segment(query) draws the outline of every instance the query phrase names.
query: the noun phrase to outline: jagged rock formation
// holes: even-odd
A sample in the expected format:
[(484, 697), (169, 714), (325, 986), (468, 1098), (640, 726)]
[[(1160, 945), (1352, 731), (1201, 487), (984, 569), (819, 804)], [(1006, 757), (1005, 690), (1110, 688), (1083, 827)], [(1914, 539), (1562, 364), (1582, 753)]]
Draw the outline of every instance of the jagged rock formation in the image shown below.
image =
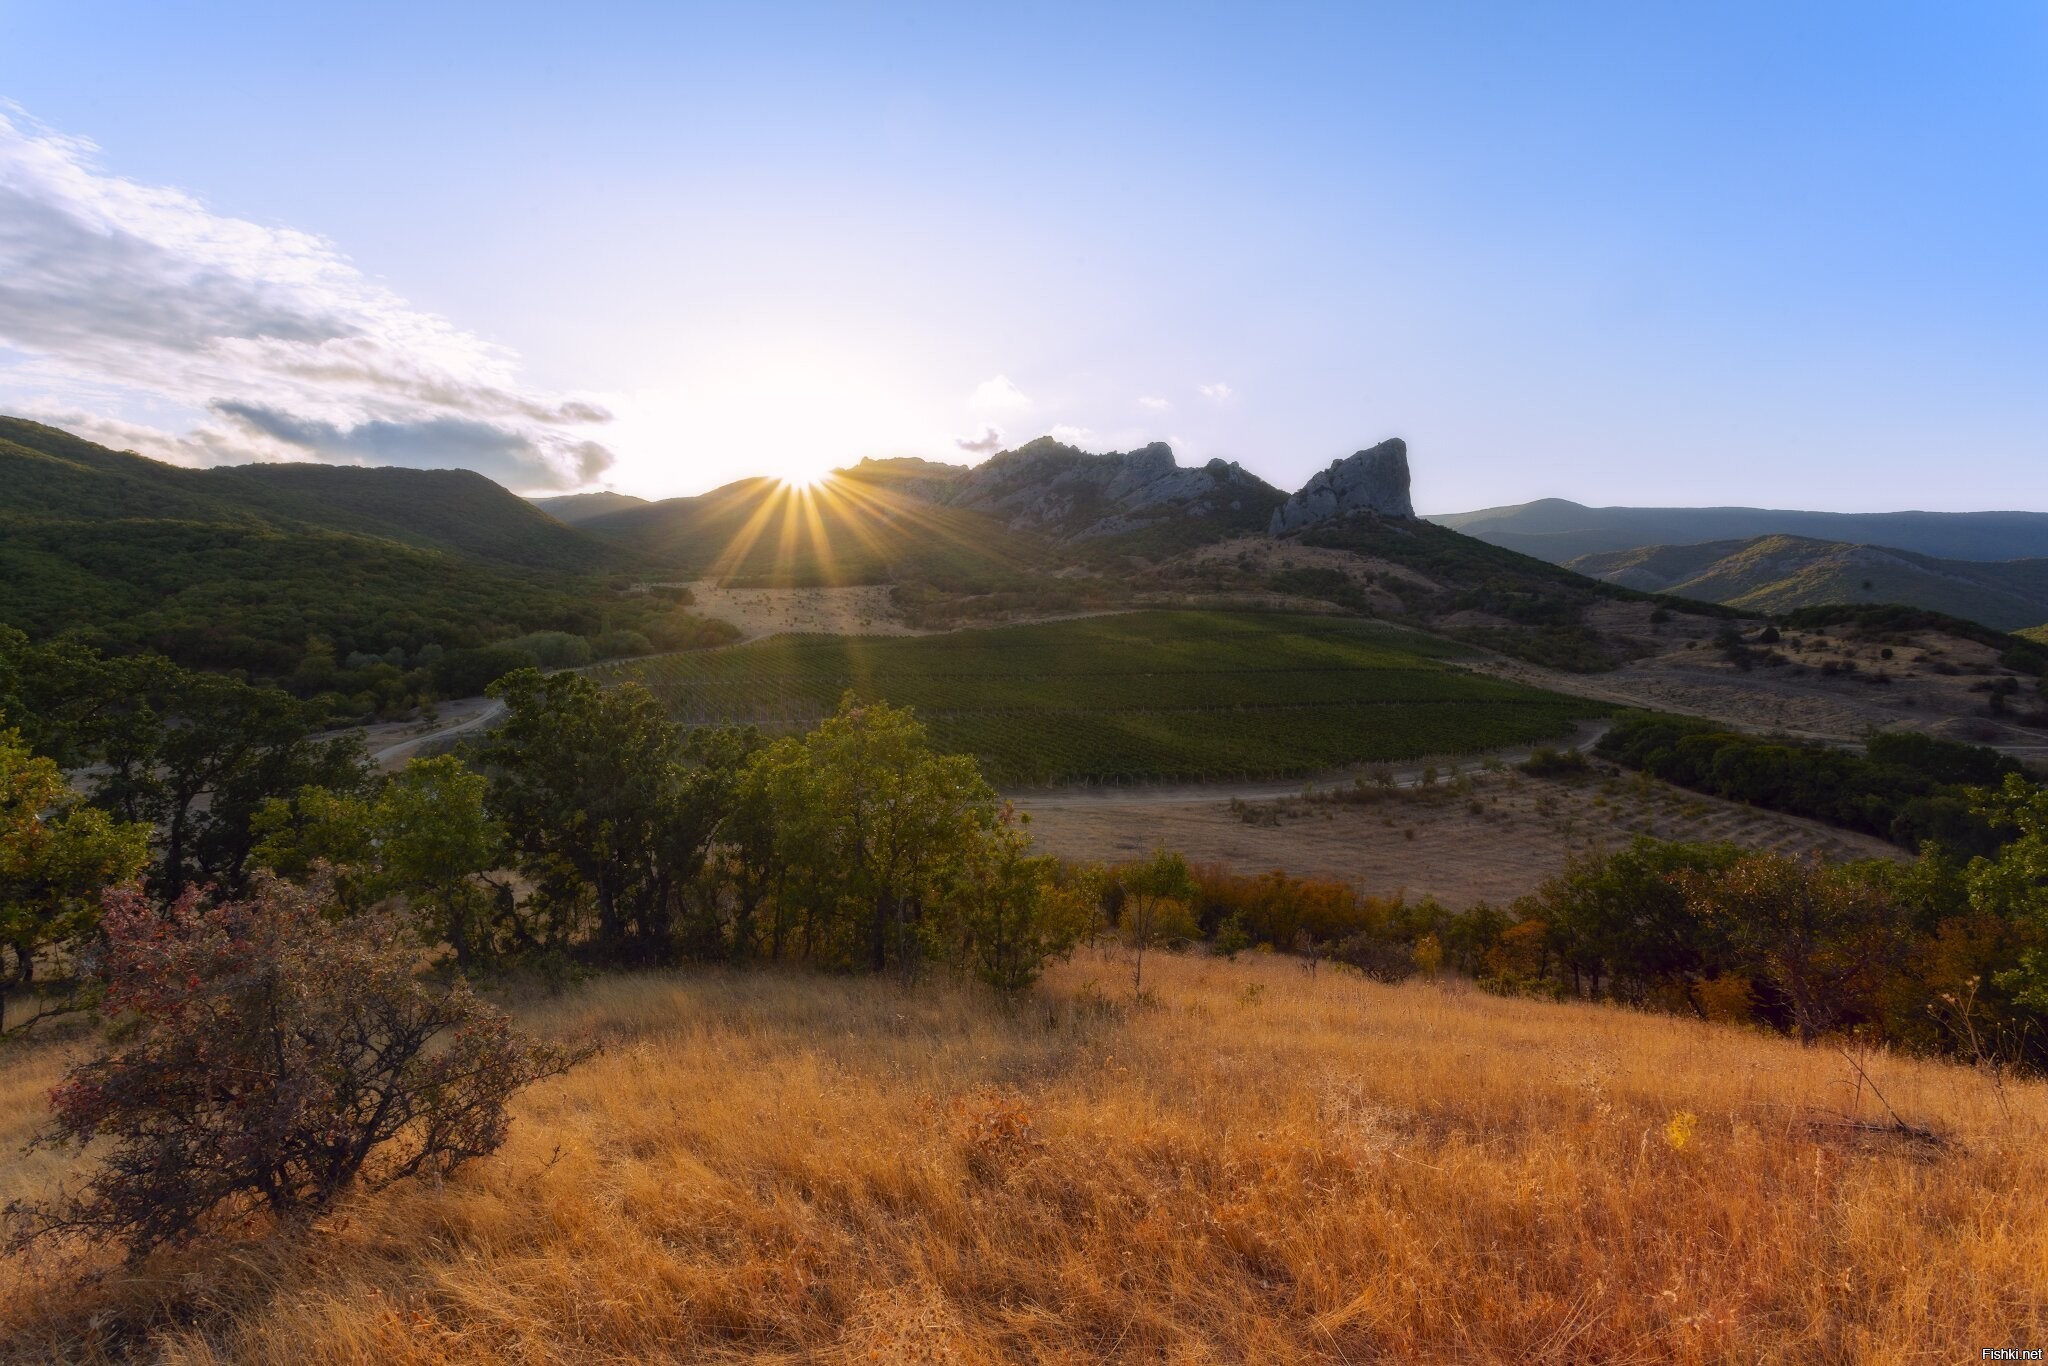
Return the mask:
[(1013, 529), (1039, 532), (1061, 542), (1106, 537), (1147, 529), (1169, 518), (1208, 519), (1257, 527), (1259, 518), (1281, 498), (1280, 492), (1234, 463), (1215, 459), (1198, 468), (1178, 467), (1170, 446), (1157, 442), (1127, 453), (1088, 454), (1046, 436), (995, 456), (968, 472), (943, 498), (945, 503), (1002, 518)]
[(1274, 511), (1268, 529), (1270, 534), (1280, 535), (1356, 511), (1367, 510), (1385, 517), (1412, 519), (1414, 515), (1410, 492), (1410, 478), (1405, 441), (1394, 437), (1333, 464), (1310, 479), (1305, 486)]

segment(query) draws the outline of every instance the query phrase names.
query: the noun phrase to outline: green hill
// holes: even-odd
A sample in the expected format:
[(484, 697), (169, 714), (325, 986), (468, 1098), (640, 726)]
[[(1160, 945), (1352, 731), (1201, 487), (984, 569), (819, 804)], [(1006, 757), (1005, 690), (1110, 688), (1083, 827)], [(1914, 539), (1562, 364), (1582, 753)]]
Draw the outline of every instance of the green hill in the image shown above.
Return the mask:
[(601, 575), (635, 564), (630, 555), (562, 524), (481, 476), (466, 472), (286, 465), (191, 470), (104, 448), (41, 424), (0, 417), (0, 621), (38, 637), (65, 635), (111, 650), (156, 649), (193, 666), (246, 670), (259, 677), (286, 677), (311, 654), (391, 656), (410, 665), (429, 646), (456, 650), (544, 629), (583, 635), (643, 627), (657, 605), (611, 593)]
[(504, 566), (574, 573), (603, 572), (619, 562), (617, 551), (559, 521), (479, 474), (468, 471), (346, 467), (307, 463), (252, 465), (192, 470), (105, 448), (42, 424), (0, 416), (0, 517), (85, 523), (143, 520), (262, 525), (281, 530), (326, 531), (373, 537)]
[(2048, 558), (1997, 562), (1946, 560), (1881, 546), (1854, 545), (1789, 536), (1770, 537), (1679, 546), (1654, 546), (1578, 557), (1567, 568), (1613, 584), (1726, 604), (1747, 611), (1773, 613), (1822, 604), (1887, 602), (1933, 610), (2009, 631), (2037, 624), (2048, 615)]

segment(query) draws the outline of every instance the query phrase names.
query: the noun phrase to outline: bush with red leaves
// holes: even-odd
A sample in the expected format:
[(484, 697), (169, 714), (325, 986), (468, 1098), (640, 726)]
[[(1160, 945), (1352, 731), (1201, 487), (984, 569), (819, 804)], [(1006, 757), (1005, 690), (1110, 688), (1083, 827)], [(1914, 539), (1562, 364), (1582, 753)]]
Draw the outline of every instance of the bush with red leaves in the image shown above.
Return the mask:
[(34, 1143), (47, 1146), (98, 1139), (110, 1145), (94, 1174), (54, 1204), (9, 1206), (15, 1248), (53, 1232), (126, 1243), (132, 1261), (221, 1223), (266, 1209), (286, 1221), (314, 1215), (359, 1180), (374, 1188), (425, 1171), (442, 1173), (498, 1149), (507, 1134), (507, 1099), (532, 1081), (562, 1073), (580, 1057), (516, 1033), (506, 1016), (459, 983), (447, 990), (419, 979), (419, 947), (393, 917), (367, 914), (336, 923), (321, 915), (320, 893), (269, 880), (250, 901), (210, 904), (194, 889), (164, 910), (133, 889), (109, 894), (103, 910), (105, 1013), (118, 1028), (115, 1050), (75, 1067), (51, 1094), (55, 1121)]

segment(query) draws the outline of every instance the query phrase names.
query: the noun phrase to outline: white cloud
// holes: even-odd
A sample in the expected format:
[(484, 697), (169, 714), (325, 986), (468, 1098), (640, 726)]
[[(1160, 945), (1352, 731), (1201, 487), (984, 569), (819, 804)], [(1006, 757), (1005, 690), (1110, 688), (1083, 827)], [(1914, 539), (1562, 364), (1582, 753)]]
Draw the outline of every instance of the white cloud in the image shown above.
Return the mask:
[(1097, 434), (1091, 428), (1064, 424), (1057, 424), (1052, 427), (1048, 434), (1056, 441), (1066, 445), (1085, 448), (1098, 442)]
[(1221, 404), (1234, 396), (1234, 390), (1226, 383), (1220, 381), (1215, 383), (1198, 386), (1198, 392), (1204, 397), (1216, 403)]
[[(89, 142), (42, 129), (0, 107), (0, 343), (20, 355), (0, 354), (0, 402), (137, 449), (187, 464), (286, 459), (472, 468), (516, 487), (572, 487), (592, 480), (612, 463), (611, 453), (580, 429), (609, 421), (609, 413), (589, 402), (536, 392), (520, 384), (512, 354), (409, 304), (366, 277), (324, 238), (214, 214), (180, 190), (142, 185), (102, 171)], [(140, 408), (167, 425), (126, 420)]]
[(971, 439), (963, 437), (955, 437), (954, 444), (957, 448), (968, 453), (986, 457), (1002, 449), (1003, 435), (999, 428), (987, 426), (980, 437)]
[(1172, 403), (1165, 398), (1153, 396), (1142, 396), (1137, 399), (1138, 406), (1146, 409), (1156, 411), (1168, 411), (1173, 407)]
[(1033, 402), (1005, 375), (999, 374), (977, 386), (970, 399), (971, 407), (984, 412), (1021, 412), (1032, 408)]

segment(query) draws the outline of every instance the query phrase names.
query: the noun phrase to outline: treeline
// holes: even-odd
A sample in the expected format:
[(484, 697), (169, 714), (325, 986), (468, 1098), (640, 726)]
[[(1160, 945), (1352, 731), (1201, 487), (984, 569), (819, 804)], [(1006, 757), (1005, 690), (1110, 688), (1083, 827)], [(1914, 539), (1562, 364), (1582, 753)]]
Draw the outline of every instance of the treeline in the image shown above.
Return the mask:
[[(731, 625), (691, 613), (687, 589), (634, 590), (625, 582), (489, 568), (413, 548), (338, 536), (286, 537), (254, 529), (143, 522), (94, 561), (105, 576), (128, 575), (147, 588), (119, 592), (44, 562), (27, 536), (9, 529), (0, 548), (0, 621), (36, 638), (112, 655), (160, 655), (186, 668), (231, 672), (282, 688), (336, 722), (399, 716), (435, 698), (474, 695), (511, 668), (597, 660), (725, 643), (738, 637)], [(168, 526), (184, 537), (173, 545), (158, 545)]]
[(1863, 755), (1821, 745), (1743, 735), (1702, 720), (1637, 712), (1621, 716), (1595, 747), (1600, 756), (1682, 787), (1863, 832), (1915, 850), (1930, 839), (1967, 854), (1992, 853), (2008, 835), (1970, 791), (2024, 772), (2016, 761), (1993, 750), (1914, 733), (1873, 733)]
[[(2048, 790), (2010, 775), (1999, 786), (1969, 790), (1979, 821), (2006, 834), (1995, 854), (1965, 857), (1931, 842), (1917, 861), (1874, 860), (1834, 865), (1731, 845), (1637, 841), (1619, 852), (1582, 857), (1507, 908), (1482, 904), (1454, 913), (1432, 901), (1373, 897), (1342, 881), (1197, 866), (1166, 883), (1171, 901), (1146, 908), (1153, 943), (1206, 943), (1217, 954), (1275, 950), (1350, 967), (1384, 983), (1451, 970), (1499, 993), (1602, 1001), (1772, 1029), (1810, 1041), (1840, 1036), (2000, 1068), (2048, 1069)], [(1113, 904), (1133, 885), (1160, 885), (1159, 857), (1107, 875)], [(1104, 922), (1129, 943), (1129, 912)]]
[(1972, 797), (1981, 822), (2010, 833), (1996, 854), (1963, 859), (1932, 842), (1915, 863), (1880, 860), (1834, 865), (1726, 846), (1639, 841), (1620, 853), (1580, 860), (1513, 907), (1513, 915), (1482, 955), (1481, 979), (1505, 990), (1532, 990), (1670, 1009), (1704, 1018), (1759, 1023), (1810, 1041), (1829, 1034), (1849, 1034), (1899, 1047), (1999, 1065), (2048, 1066), (2048, 790), (2015, 776)]
[[(605, 690), (580, 674), (518, 670), (492, 687), (509, 709), (504, 723), (470, 755), (417, 760), (395, 775), (376, 775), (354, 741), (316, 738), (306, 709), (284, 693), (142, 657), (109, 659), (66, 647), (33, 646), (16, 636), (0, 643), (0, 711), (9, 727), (5, 761), (25, 854), (0, 875), (0, 993), (38, 986), (63, 996), (71, 975), (94, 940), (99, 889), (137, 878), (164, 904), (195, 886), (242, 897), (265, 872), (319, 888), (345, 916), (395, 905), (466, 974), (514, 965), (661, 965), (689, 961), (799, 961), (835, 970), (914, 971), (949, 964), (1008, 991), (1021, 988), (1095, 923), (1104, 901), (1100, 882), (1029, 853), (1027, 834), (967, 757), (935, 754), (908, 711), (848, 701), (811, 733), (771, 740), (750, 729), (680, 727), (637, 685)], [(82, 773), (82, 794), (64, 786), (64, 770)]]

